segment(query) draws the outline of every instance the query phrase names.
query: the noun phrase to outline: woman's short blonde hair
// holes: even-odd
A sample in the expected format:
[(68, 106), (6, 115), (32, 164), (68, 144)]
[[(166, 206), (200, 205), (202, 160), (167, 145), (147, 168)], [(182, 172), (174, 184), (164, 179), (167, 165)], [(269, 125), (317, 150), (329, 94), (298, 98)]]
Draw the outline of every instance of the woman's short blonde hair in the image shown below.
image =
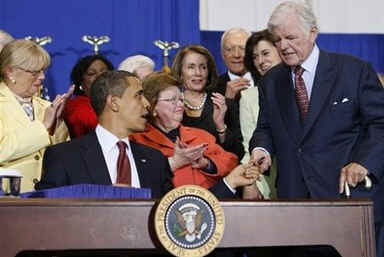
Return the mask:
[(42, 70), (46, 68), (50, 65), (50, 57), (47, 51), (37, 44), (30, 40), (18, 39), (20, 40), (15, 40), (9, 43), (4, 47), (0, 53), (0, 79), (3, 80), (5, 79), (5, 69), (17, 67), (29, 71), (38, 71)]

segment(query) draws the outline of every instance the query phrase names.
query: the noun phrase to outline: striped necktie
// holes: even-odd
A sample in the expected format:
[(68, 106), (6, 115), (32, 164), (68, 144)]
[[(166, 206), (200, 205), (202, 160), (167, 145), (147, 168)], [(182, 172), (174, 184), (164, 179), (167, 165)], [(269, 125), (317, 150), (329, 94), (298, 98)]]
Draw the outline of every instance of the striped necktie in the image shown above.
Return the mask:
[(308, 96), (306, 88), (305, 83), (302, 77), (304, 70), (301, 66), (297, 66), (294, 71), (295, 77), (295, 91), (296, 101), (299, 108), (301, 121), (304, 122), (306, 118), (309, 106), (309, 103)]

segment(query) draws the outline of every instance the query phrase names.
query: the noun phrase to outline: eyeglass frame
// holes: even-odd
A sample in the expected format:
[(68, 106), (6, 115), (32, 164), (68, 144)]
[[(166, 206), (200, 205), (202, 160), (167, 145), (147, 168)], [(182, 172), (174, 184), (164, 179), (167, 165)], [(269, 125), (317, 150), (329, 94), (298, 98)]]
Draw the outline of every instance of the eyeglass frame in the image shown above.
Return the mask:
[(27, 70), (23, 68), (19, 67), (15, 67), (20, 70), (21, 70), (30, 74), (34, 77), (38, 77), (42, 72), (45, 76), (45, 69), (42, 69), (38, 71), (33, 71)]
[(180, 100), (183, 104), (184, 102), (184, 97), (182, 96), (178, 97), (174, 96), (175, 97), (167, 98), (158, 98), (157, 101), (164, 101), (172, 103), (174, 105), (176, 105)]
[(239, 51), (245, 53), (245, 46), (242, 46), (236, 45), (234, 46), (229, 47), (225, 46), (223, 47), (223, 51), (227, 54), (232, 54), (236, 52), (237, 49)]

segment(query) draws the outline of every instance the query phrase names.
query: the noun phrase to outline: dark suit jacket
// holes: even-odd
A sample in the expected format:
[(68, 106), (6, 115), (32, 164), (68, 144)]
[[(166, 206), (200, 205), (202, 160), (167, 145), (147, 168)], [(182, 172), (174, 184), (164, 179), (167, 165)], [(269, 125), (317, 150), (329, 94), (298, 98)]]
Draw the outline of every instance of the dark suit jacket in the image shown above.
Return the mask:
[(225, 96), (226, 86), (227, 86), (227, 82), (230, 81), (230, 76), (229, 78), (228, 72), (224, 72), (226, 73), (221, 74), (218, 78), (216, 82), (216, 87), (215, 91), (220, 93), (221, 94)]
[[(58, 144), (48, 148), (45, 153), (43, 163), (43, 173), (41, 181), (35, 185), (36, 190), (69, 185), (80, 184), (84, 183), (108, 185), (112, 184), (103, 154), (95, 132), (91, 132), (90, 134), (73, 140), (69, 142)], [(152, 189), (152, 198), (159, 198), (173, 188), (171, 180), (173, 175), (169, 166), (168, 159), (158, 150), (130, 141), (130, 143), (138, 173), (141, 187)], [(233, 195), (223, 182), (219, 182), (211, 191), (218, 197), (233, 197)]]
[[(223, 149), (229, 152), (236, 154), (239, 160), (243, 157), (244, 153), (244, 149), (242, 143), (242, 139), (240, 127), (234, 129), (231, 124), (225, 118), (225, 123), (227, 126), (226, 135), (225, 139), (223, 143), (220, 142), (219, 135), (216, 130), (216, 127), (213, 118), (213, 104), (209, 94), (201, 114), (199, 117), (191, 117), (184, 113), (182, 124), (185, 126), (199, 128), (207, 131), (211, 134), (216, 137), (217, 143), (221, 145)], [(225, 117), (229, 116), (229, 107)]]
[[(225, 117), (225, 121), (230, 128), (235, 131), (239, 130), (241, 135), (239, 116), (239, 106), (240, 94), (239, 92), (234, 99), (230, 99), (226, 98), (226, 103), (228, 107), (228, 109)], [(221, 74), (218, 79), (216, 83), (216, 86), (214, 91), (219, 93), (225, 96), (225, 95), (227, 84), (230, 80), (230, 78), (227, 71), (226, 73)]]
[(370, 64), (349, 56), (329, 53), (321, 51), (315, 76), (307, 119), (302, 126), (299, 120), (299, 113), (295, 98), (294, 87), (289, 67), (281, 64), (271, 69), (262, 80), (260, 84), (260, 114), (257, 127), (250, 142), (250, 151), (257, 147), (263, 147), (277, 157), (278, 174), (277, 189), (279, 198), (335, 198), (339, 196), (338, 192), (340, 171), (343, 167), (351, 162), (357, 162), (369, 170), (370, 175), (376, 183), (370, 192), (365, 191), (362, 184), (351, 190), (352, 197), (368, 197), (375, 201), (375, 216), (377, 220), (383, 218), (384, 180), (384, 89), (379, 81), (375, 72)]
[[(243, 140), (240, 127), (239, 111), (239, 107), (240, 93), (234, 99), (230, 99), (226, 98), (227, 110), (225, 117), (225, 123), (229, 130), (228, 130), (225, 142), (222, 145), (225, 150), (232, 152), (236, 154), (240, 161), (243, 157), (245, 152), (242, 143)], [(227, 88), (227, 83), (230, 79), (227, 71), (221, 75), (219, 77), (217, 81), (215, 86), (212, 91), (217, 92), (225, 96), (226, 86)], [(219, 137), (215, 131), (217, 138)], [(216, 129), (214, 126), (214, 132)]]

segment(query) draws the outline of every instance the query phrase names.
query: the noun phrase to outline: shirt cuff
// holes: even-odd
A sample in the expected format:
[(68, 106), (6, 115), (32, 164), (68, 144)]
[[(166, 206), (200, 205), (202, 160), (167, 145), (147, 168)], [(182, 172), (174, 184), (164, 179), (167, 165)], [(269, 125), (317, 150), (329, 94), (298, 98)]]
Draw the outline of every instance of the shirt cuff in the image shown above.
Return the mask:
[(268, 154), (270, 157), (270, 154), (265, 148), (261, 147), (255, 147), (252, 151), (251, 155), (253, 155), (253, 152), (256, 150), (261, 150)]
[(229, 185), (226, 181), (226, 180), (224, 177), (223, 180), (224, 183), (230, 191), (234, 194), (236, 194), (236, 189), (234, 189), (230, 186)]

